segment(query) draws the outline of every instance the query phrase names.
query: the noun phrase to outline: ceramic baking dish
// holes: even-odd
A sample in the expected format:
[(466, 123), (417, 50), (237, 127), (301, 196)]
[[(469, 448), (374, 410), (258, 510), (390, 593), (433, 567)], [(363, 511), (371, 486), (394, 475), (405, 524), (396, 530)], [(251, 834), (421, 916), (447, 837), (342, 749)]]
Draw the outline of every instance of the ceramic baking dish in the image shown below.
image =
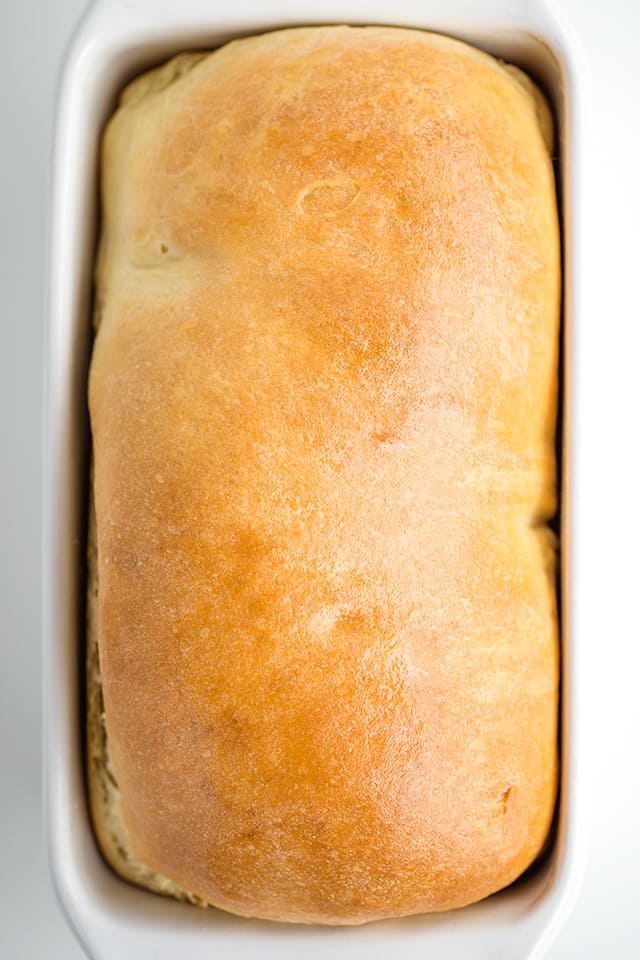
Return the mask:
[[(59, 95), (53, 179), (45, 444), (44, 611), (47, 823), (50, 860), (57, 893), (70, 922), (90, 956), (99, 960), (202, 960), (231, 955), (247, 958), (321, 957), (330, 949), (334, 958), (424, 957), (505, 960), (542, 957), (568, 911), (580, 880), (584, 848), (579, 701), (577, 683), (580, 648), (575, 632), (572, 542), (572, 347), (579, 303), (580, 123), (584, 71), (579, 48), (568, 26), (540, 0), (370, 0), (319, 1), (311, 14), (305, 0), (264, 3), (248, 0), (222, 5), (204, 0), (96, 0), (81, 23), (69, 49)], [(89, 819), (83, 770), (84, 556), (88, 450), (86, 392), (97, 202), (97, 144), (119, 90), (132, 75), (182, 49), (213, 48), (233, 37), (291, 25), (339, 23), (384, 23), (435, 30), (465, 39), (532, 72), (547, 90), (555, 109), (559, 138), (558, 158), (564, 245), (564, 371), (561, 564), (562, 656), (561, 789), (553, 840), (543, 861), (512, 887), (474, 906), (439, 915), (380, 922), (354, 928), (310, 928), (239, 919), (216, 910), (204, 911), (128, 886), (105, 865), (96, 846)]]

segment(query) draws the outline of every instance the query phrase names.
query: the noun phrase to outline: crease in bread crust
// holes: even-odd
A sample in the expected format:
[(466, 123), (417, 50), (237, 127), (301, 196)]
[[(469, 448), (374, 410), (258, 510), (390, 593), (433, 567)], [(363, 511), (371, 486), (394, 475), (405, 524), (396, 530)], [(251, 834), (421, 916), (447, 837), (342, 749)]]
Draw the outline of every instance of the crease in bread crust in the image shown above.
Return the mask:
[[(262, 916), (271, 919), (307, 923), (356, 924), (386, 916), (398, 916), (424, 911), (414, 905), (420, 902), (417, 894), (409, 901), (391, 904), (386, 914), (356, 907), (350, 914), (338, 906), (334, 913), (323, 905), (322, 909), (253, 906), (248, 900), (224, 894), (216, 897), (193, 892), (150, 865), (150, 857), (140, 856), (125, 822), (123, 800), (109, 749), (102, 689), (98, 621), (99, 563), (93, 489), (88, 522), (87, 664), (88, 784), (93, 823), (100, 846), (109, 864), (127, 881), (157, 893), (188, 901), (201, 907), (214, 906), (242, 916)], [(534, 459), (524, 467), (507, 465), (500, 473), (494, 466), (477, 465), (460, 483), (471, 486), (470, 476), (476, 477), (478, 488), (490, 490), (487, 496), (510, 492), (526, 500), (528, 489), (539, 477), (542, 494), (523, 524), (534, 531), (546, 577), (554, 580), (554, 536), (546, 524), (554, 509), (554, 465)], [(551, 113), (541, 92), (523, 72), (457, 40), (435, 34), (391, 28), (318, 28), (279, 31), (266, 36), (272, 45), (287, 44), (287, 35), (304, 34), (320, 46), (335, 29), (380, 36), (403, 33), (426, 38), (436, 48), (464, 51), (464, 55), (490, 66), (498, 79), (507, 79), (522, 96), (523, 109), (533, 109), (546, 150), (552, 150), (553, 132)], [(181, 96), (181, 85), (200, 70), (204, 74), (214, 60), (231, 62), (241, 47), (250, 54), (252, 47), (258, 51), (265, 42), (265, 35), (233, 41), (214, 53), (184, 53), (133, 80), (122, 94), (118, 115), (137, 111), (155, 97), (162, 97), (173, 86), (172, 95)], [(113, 270), (113, 238), (101, 241), (96, 270), (97, 286), (95, 326), (99, 332), (111, 281), (109, 270)], [(356, 200), (358, 188), (337, 179), (320, 182), (326, 184), (329, 197), (341, 215)], [(520, 803), (518, 785), (507, 782), (500, 790), (497, 808), (505, 818)], [(317, 623), (342, 622), (354, 629), (337, 606), (327, 608)], [(376, 443), (384, 450), (397, 439), (384, 425), (375, 429)], [(299, 194), (296, 207), (301, 215), (311, 212), (303, 207), (307, 195)], [(552, 759), (548, 775), (550, 782), (555, 782), (556, 772)], [(322, 192), (316, 191), (312, 198), (316, 204), (325, 202)], [(148, 280), (147, 272), (136, 279), (139, 290)], [(464, 398), (452, 404), (458, 412), (464, 409)], [(553, 802), (546, 812), (547, 828), (553, 812)], [(171, 254), (162, 261), (167, 270), (171, 261)], [(435, 906), (427, 909), (449, 909), (451, 905)], [(407, 201), (400, 196), (400, 211)], [(548, 404), (553, 414), (554, 399)], [(147, 265), (143, 258), (137, 266)], [(437, 404), (451, 401), (446, 397)]]

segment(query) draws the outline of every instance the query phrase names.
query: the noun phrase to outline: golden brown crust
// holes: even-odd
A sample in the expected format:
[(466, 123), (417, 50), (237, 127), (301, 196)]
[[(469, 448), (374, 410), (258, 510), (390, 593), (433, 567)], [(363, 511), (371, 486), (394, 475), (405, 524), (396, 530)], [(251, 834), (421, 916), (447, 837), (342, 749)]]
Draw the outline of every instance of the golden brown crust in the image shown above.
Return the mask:
[(552, 169), (534, 98), (523, 83), (487, 56), (447, 38), (401, 29), (332, 27), (289, 30), (236, 42), (205, 58), (170, 65), (136, 82), (108, 128), (104, 148), (104, 222), (98, 272), (99, 325), (90, 377), (99, 567), (98, 630), (109, 748), (122, 800), (118, 818), (134, 859), (205, 901), (242, 914), (300, 922), (347, 923), (462, 906), (507, 885), (537, 857), (549, 829), (556, 787), (557, 642), (553, 539), (545, 523), (555, 508), (554, 438), (559, 302), (559, 249)]

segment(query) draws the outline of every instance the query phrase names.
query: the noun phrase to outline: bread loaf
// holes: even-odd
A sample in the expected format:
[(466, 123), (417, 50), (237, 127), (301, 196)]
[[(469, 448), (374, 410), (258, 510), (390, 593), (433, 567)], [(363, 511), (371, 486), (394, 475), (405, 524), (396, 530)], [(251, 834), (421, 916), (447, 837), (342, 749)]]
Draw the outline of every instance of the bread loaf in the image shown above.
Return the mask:
[(463, 906), (511, 884), (540, 853), (552, 821), (556, 788), (558, 658), (554, 536), (547, 525), (555, 510), (554, 446), (560, 282), (558, 230), (547, 106), (526, 76), (457, 40), (395, 27), (288, 29), (231, 43), (212, 54), (184, 54), (130, 84), (105, 134), (102, 162), (103, 215), (97, 272), (96, 337), (89, 377), (96, 523), (90, 567), (89, 775), (94, 822), (103, 852), (118, 873), (136, 883), (248, 916), (309, 923), (346, 924)]

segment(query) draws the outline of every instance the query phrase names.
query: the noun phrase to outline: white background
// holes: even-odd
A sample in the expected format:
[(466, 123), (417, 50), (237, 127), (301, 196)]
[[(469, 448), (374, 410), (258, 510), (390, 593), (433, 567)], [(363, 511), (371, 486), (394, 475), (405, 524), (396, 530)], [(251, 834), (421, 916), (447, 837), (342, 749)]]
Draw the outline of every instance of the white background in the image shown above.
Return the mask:
[[(640, 958), (640, 827), (640, 509), (640, 311), (638, 293), (640, 277), (640, 71), (637, 39), (640, 29), (640, 6), (633, 0), (557, 0), (566, 11), (586, 52), (592, 81), (587, 116), (590, 150), (585, 160), (586, 196), (582, 235), (587, 271), (584, 326), (575, 332), (582, 340), (580, 457), (584, 475), (577, 495), (589, 518), (589, 534), (581, 539), (579, 572), (588, 588), (589, 606), (583, 649), (582, 696), (587, 706), (586, 739), (590, 769), (583, 785), (589, 796), (589, 846), (584, 879), (575, 908), (548, 956), (553, 959), (610, 957), (619, 960)], [(0, 252), (1, 288), (4, 306), (0, 335), (0, 449), (3, 453), (0, 471), (0, 614), (2, 618), (0, 677), (0, 957), (4, 960), (80, 960), (84, 955), (66, 925), (54, 897), (44, 853), (41, 804), (40, 607), (40, 431), (48, 179), (56, 79), (64, 49), (85, 0), (0, 0), (3, 77), (2, 83)]]

